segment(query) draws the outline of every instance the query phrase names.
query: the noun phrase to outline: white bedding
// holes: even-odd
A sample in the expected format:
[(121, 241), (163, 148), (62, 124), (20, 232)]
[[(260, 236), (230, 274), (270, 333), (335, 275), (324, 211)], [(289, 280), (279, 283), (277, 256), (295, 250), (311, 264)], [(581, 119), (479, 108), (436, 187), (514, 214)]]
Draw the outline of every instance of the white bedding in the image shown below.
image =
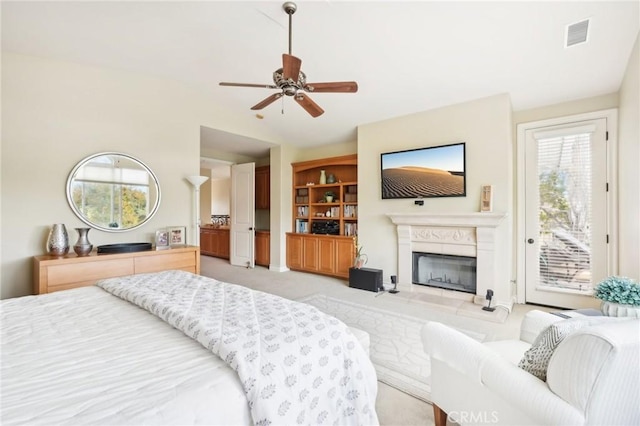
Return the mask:
[(96, 287), (84, 288), (2, 301), (1, 404), (0, 424), (5, 425), (71, 424), (78, 425), (119, 425), (252, 424), (245, 395), (235, 372), (199, 344), (146, 311), (119, 299)]
[[(1, 301), (2, 327), (0, 424), (5, 425), (69, 424), (80, 425), (96, 424), (115, 425), (163, 424), (170, 425), (199, 424), (239, 425), (252, 423), (249, 406), (236, 372), (198, 343), (151, 314), (96, 287), (85, 287), (66, 291)], [(375, 376), (370, 378), (375, 384)]]
[(375, 411), (376, 392), (375, 371), (367, 355), (345, 324), (310, 305), (285, 299), (281, 297), (182, 271), (176, 270), (107, 279), (97, 283), (98, 286), (123, 299), (142, 307), (188, 335), (225, 361), (237, 372), (246, 394), (254, 423), (260, 426), (279, 424), (376, 425), (378, 421)]

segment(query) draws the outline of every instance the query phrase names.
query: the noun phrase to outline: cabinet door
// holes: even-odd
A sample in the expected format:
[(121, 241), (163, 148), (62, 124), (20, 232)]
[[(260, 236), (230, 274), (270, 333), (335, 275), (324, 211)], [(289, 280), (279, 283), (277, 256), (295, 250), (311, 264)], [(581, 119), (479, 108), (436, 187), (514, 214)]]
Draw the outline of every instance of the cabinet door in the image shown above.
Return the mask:
[(291, 235), (287, 234), (287, 265), (290, 269), (294, 270), (298, 270), (302, 269), (303, 263), (303, 237), (295, 235)]
[(318, 271), (319, 267), (318, 238), (311, 237), (303, 238), (303, 247), (302, 268), (306, 271)]
[(270, 209), (270, 170), (268, 166), (264, 167), (260, 167), (255, 169), (255, 209)]
[(354, 241), (351, 239), (337, 239), (336, 242), (336, 275), (343, 277), (348, 278), (349, 274), (349, 268), (353, 266), (355, 254)]
[(322, 273), (330, 274), (334, 274), (336, 270), (336, 263), (335, 240), (333, 239), (318, 238), (318, 271)]
[(255, 257), (255, 263), (264, 266), (268, 266), (270, 261), (270, 236), (268, 233), (264, 233), (256, 233), (255, 246), (256, 244)]
[(214, 256), (219, 257), (220, 250), (219, 249), (219, 231), (220, 230), (214, 229), (210, 231), (211, 235), (210, 237), (211, 239), (211, 255)]
[(225, 259), (230, 259), (230, 232), (227, 230), (220, 230), (218, 236), (218, 256)]
[(201, 253), (207, 255), (214, 255), (213, 237), (213, 233), (209, 230), (201, 230), (200, 235), (200, 241)]

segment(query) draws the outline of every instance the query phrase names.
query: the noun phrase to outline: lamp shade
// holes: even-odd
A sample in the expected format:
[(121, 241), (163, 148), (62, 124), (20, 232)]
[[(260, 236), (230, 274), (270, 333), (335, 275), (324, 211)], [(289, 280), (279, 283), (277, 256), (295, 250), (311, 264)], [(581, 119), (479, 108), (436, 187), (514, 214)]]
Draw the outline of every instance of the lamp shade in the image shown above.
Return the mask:
[(203, 183), (207, 181), (209, 178), (205, 176), (188, 176), (187, 179), (196, 189), (200, 187)]

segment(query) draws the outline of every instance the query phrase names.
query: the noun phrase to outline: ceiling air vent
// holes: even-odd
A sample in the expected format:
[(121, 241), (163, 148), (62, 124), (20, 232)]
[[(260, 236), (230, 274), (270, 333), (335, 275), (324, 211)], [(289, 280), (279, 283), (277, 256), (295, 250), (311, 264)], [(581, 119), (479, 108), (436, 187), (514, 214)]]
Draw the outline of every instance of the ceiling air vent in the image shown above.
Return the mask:
[(588, 31), (589, 27), (590, 19), (587, 19), (582, 21), (568, 25), (566, 28), (565, 47), (571, 47), (580, 44), (585, 43), (588, 39)]

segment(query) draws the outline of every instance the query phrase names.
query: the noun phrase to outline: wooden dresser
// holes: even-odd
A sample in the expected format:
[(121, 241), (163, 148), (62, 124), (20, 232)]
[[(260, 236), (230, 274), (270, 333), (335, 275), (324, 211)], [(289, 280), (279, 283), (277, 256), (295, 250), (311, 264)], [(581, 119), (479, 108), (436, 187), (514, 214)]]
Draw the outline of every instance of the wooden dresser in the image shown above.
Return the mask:
[(156, 251), (156, 250), (117, 254), (98, 254), (94, 251), (89, 256), (79, 257), (73, 253), (60, 257), (46, 255), (34, 257), (34, 294), (41, 294), (96, 284), (99, 279), (135, 274), (155, 272), (166, 270), (177, 269), (200, 274), (200, 251), (198, 247), (192, 246), (186, 246)]

